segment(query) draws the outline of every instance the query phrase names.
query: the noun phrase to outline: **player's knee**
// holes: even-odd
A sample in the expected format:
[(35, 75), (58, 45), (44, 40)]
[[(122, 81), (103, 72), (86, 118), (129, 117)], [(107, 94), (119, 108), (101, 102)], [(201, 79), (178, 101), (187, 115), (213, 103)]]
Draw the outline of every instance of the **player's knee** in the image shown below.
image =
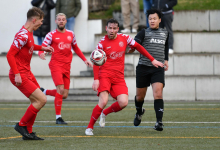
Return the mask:
[(63, 99), (66, 99), (68, 96), (69, 95), (65, 94), (63, 95)]
[(121, 108), (125, 108), (128, 104), (128, 100), (126, 101), (121, 101), (119, 104)]
[(162, 91), (158, 90), (157, 90), (153, 92), (155, 94), (153, 94), (155, 99), (161, 99), (162, 97)]
[(40, 100), (42, 107), (46, 104), (47, 100), (47, 97), (45, 95), (41, 98), (41, 102)]
[(144, 96), (140, 95), (136, 95), (136, 101), (139, 101), (137, 102), (142, 101), (144, 100)]

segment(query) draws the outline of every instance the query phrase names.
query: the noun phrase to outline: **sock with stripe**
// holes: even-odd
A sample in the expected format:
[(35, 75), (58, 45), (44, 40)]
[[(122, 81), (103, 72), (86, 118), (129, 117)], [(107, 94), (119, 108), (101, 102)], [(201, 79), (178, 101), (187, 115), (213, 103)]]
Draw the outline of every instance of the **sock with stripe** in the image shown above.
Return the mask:
[(19, 126), (27, 126), (28, 122), (32, 120), (31, 119), (35, 118), (34, 117), (36, 118), (36, 116), (39, 111), (38, 109), (37, 109), (31, 104), (26, 111), (24, 115), (21, 119), (19, 123)]
[(55, 111), (56, 115), (61, 115), (62, 102), (63, 100), (62, 99), (63, 97), (64, 96), (58, 93), (56, 93), (54, 103), (55, 107)]
[(164, 109), (164, 103), (163, 99), (155, 99), (154, 102), (154, 107), (156, 115), (157, 121), (157, 122), (160, 121), (162, 122), (163, 115)]
[(107, 115), (110, 113), (114, 112), (118, 112), (118, 111), (122, 110), (122, 109), (119, 104), (120, 103), (116, 102), (112, 104), (112, 105), (105, 109), (103, 111), (104, 114)]
[(37, 114), (36, 115), (31, 118), (31, 119), (27, 124), (27, 129), (29, 133), (30, 133), (34, 132), (32, 131), (33, 125), (35, 121)]
[(87, 127), (87, 130), (89, 128), (93, 129), (95, 123), (101, 114), (101, 113), (103, 109), (98, 106), (100, 105), (96, 105), (94, 109), (93, 110), (90, 121)]

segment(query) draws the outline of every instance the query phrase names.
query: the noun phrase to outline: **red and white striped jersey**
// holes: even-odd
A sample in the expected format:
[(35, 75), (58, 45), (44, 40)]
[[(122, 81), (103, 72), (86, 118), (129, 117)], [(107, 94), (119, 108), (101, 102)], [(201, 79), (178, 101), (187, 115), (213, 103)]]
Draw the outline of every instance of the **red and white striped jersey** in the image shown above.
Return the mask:
[(72, 60), (72, 53), (71, 49), (72, 47), (74, 51), (74, 46), (77, 45), (75, 35), (72, 31), (68, 30), (64, 30), (66, 31), (63, 33), (60, 32), (56, 30), (49, 32), (46, 36), (43, 42), (42, 46), (47, 46), (49, 45), (53, 47), (54, 48), (54, 52), (52, 53), (51, 62), (50, 60), (50, 65), (57, 65), (62, 66), (66, 64), (70, 64)]
[(126, 48), (128, 46), (133, 48), (134, 44), (135, 46), (135, 41), (128, 35), (117, 33), (117, 37), (114, 39), (113, 40), (108, 38), (108, 35), (106, 35), (101, 39), (96, 48), (97, 49), (101, 49), (106, 52), (107, 59), (106, 63), (104, 65), (100, 66), (99, 72), (99, 76), (103, 77), (111, 77), (124, 78), (124, 63)]
[[(34, 48), (34, 43), (33, 32), (29, 32), (23, 25), (22, 27), (17, 33), (14, 38), (14, 40), (11, 46), (11, 48), (12, 48), (18, 51), (19, 52), (15, 55), (15, 59), (17, 66), (17, 67), (20, 73), (24, 73), (25, 72), (30, 71), (30, 64)], [(12, 69), (10, 69), (10, 73), (13, 73)]]

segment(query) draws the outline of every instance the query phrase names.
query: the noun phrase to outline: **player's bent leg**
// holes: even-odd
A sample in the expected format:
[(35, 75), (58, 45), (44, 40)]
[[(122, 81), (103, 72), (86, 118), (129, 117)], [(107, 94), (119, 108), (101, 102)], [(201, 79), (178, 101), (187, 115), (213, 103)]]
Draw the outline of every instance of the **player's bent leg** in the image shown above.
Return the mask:
[[(104, 109), (107, 104), (108, 100), (108, 95), (109, 95), (107, 91), (104, 91), (100, 93), (99, 98), (99, 103), (98, 104), (100, 108)], [(103, 110), (100, 116), (100, 120), (99, 123), (100, 127), (105, 127), (105, 120), (106, 116), (103, 112)]]
[(68, 96), (69, 90), (68, 89), (64, 89), (63, 99), (66, 99)]
[[(118, 111), (122, 110), (124, 108), (128, 105), (128, 95), (126, 94), (120, 94), (122, 95), (118, 95), (117, 98), (118, 103), (121, 109), (119, 110)], [(117, 112), (116, 110), (115, 112)]]
[[(17, 123), (14, 129), (18, 132), (23, 136), (27, 138), (34, 139), (34, 136), (29, 133), (27, 129), (27, 126), (30, 121), (34, 122), (37, 114), (41, 108), (45, 105), (46, 101), (46, 97), (41, 91), (38, 87), (29, 97), (31, 104), (28, 108), (24, 115), (21, 119), (19, 123)], [(30, 126), (31, 129), (33, 124), (33, 123), (31, 123)], [(33, 118), (34, 120), (32, 120)]]
[(44, 94), (39, 88), (35, 90), (29, 97), (30, 100), (33, 106), (38, 110), (39, 110), (46, 104), (47, 100), (46, 95), (44, 95)]
[(136, 88), (135, 104), (136, 110), (137, 111), (135, 115), (134, 122), (134, 126), (138, 126), (141, 122), (142, 117), (145, 112), (145, 109), (143, 107), (144, 99), (147, 91), (147, 87), (143, 88)]

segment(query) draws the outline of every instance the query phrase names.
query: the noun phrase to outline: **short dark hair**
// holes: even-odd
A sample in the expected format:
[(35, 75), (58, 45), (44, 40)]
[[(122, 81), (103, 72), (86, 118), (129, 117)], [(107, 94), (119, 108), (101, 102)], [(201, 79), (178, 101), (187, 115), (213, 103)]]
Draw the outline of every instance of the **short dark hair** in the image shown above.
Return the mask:
[(28, 10), (27, 14), (27, 18), (28, 20), (32, 18), (33, 17), (39, 17), (41, 20), (44, 16), (44, 12), (40, 9), (36, 7), (32, 7), (32, 8)]
[(106, 24), (107, 27), (109, 23), (113, 23), (118, 24), (118, 28), (119, 27), (119, 23), (116, 19), (112, 18), (108, 20)]
[(155, 14), (156, 13), (158, 15), (159, 19), (162, 17), (162, 14), (160, 10), (158, 9), (150, 9), (148, 10), (147, 11), (147, 18), (148, 18), (150, 14)]

